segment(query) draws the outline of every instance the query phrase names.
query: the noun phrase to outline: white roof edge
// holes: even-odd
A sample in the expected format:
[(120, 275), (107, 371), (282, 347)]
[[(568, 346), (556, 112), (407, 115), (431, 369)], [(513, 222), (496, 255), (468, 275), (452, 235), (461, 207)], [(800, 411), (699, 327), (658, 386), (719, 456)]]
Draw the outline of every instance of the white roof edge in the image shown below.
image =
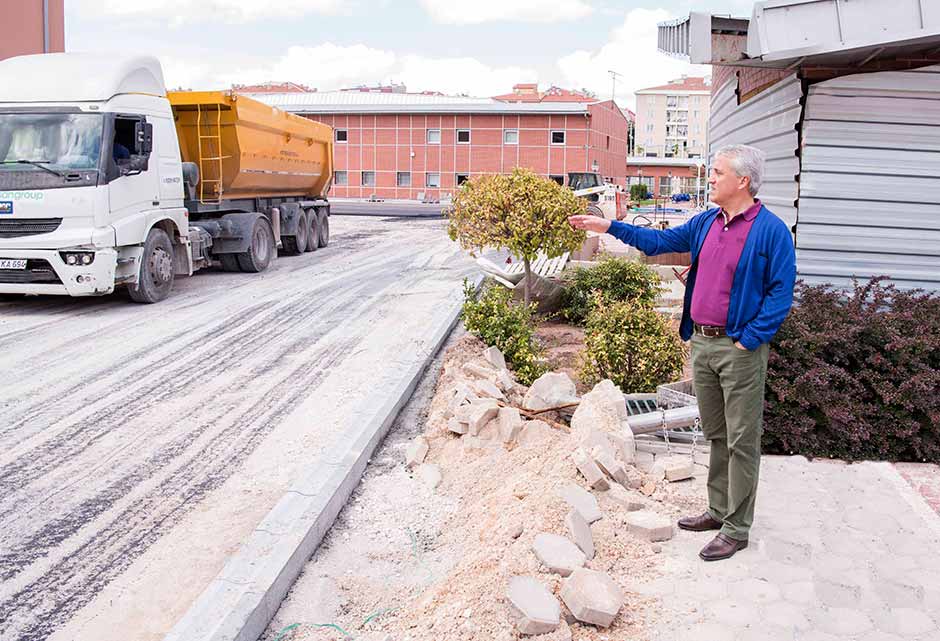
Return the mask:
[(105, 101), (122, 94), (140, 94), (163, 97), (167, 94), (160, 62), (153, 56), (116, 56), (112, 54), (55, 53), (19, 56), (0, 61), (0, 102), (78, 102)]

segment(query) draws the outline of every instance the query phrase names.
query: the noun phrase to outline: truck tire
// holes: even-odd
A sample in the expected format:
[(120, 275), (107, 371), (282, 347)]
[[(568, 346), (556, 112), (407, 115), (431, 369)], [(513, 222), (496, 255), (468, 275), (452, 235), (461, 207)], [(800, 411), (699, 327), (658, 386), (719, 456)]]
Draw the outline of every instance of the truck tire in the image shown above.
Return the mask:
[(282, 243), (286, 254), (293, 255), (299, 255), (306, 251), (309, 226), (306, 215), (303, 210), (298, 210), (300, 211), (297, 223), (296, 235), (282, 237)]
[(254, 223), (251, 234), (251, 241), (247, 252), (236, 254), (238, 263), (242, 271), (250, 273), (257, 273), (265, 270), (269, 265), (275, 250), (275, 245), (273, 232), (266, 219), (259, 216)]
[(306, 210), (306, 214), (308, 221), (308, 228), (306, 250), (308, 252), (315, 251), (319, 246), (319, 223), (317, 213), (313, 207)]
[(330, 239), (329, 218), (325, 210), (321, 210), (318, 214), (319, 247), (327, 247)]
[(233, 254), (219, 254), (219, 258), (223, 271), (230, 272), (237, 272), (241, 270), (237, 259), (237, 255)]
[(128, 286), (129, 295), (134, 302), (149, 304), (159, 302), (168, 296), (172, 288), (175, 275), (173, 256), (173, 247), (169, 237), (162, 229), (154, 228), (149, 231), (144, 247), (137, 283)]

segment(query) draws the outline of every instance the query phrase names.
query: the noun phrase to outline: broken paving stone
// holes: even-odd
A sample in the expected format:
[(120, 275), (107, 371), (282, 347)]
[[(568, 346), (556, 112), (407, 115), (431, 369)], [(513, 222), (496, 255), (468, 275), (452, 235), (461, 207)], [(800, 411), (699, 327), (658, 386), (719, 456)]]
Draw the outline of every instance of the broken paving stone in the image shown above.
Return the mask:
[(607, 435), (617, 450), (619, 458), (626, 464), (633, 464), (636, 458), (636, 446), (634, 433), (628, 428), (613, 432)]
[(591, 456), (595, 462), (605, 474), (625, 487), (628, 481), (627, 471), (623, 463), (613, 457), (611, 452), (600, 447), (595, 447), (591, 452)]
[(505, 369), (501, 369), (496, 372), (496, 378), (495, 383), (504, 391), (510, 391), (515, 387), (516, 383), (509, 371)]
[(612, 433), (621, 431), (627, 416), (625, 400), (623, 396), (612, 382), (605, 380), (598, 384), (589, 392), (582, 397), (579, 405), (571, 419), (572, 432), (580, 441), (593, 429), (598, 429), (606, 433)]
[(517, 576), (510, 579), (507, 594), (511, 612), (517, 628), (521, 634), (529, 635), (544, 634), (554, 631), (560, 625), (560, 605), (556, 597), (543, 585), (535, 577)]
[(468, 418), (469, 434), (476, 436), (484, 426), (491, 420), (497, 416), (499, 408), (497, 402), (493, 399), (481, 399), (469, 405)]
[(593, 523), (602, 518), (602, 514), (594, 496), (582, 488), (573, 484), (569, 484), (560, 488), (556, 491), (557, 495), (565, 501), (570, 506), (580, 512), (582, 516), (589, 524)]
[(419, 436), (410, 443), (406, 449), (405, 456), (405, 463), (408, 468), (413, 468), (421, 464), (424, 460), (429, 450), (429, 444), (425, 438)]
[(448, 420), (447, 424), (448, 430), (456, 434), (462, 435), (467, 433), (469, 428), (468, 424), (462, 422), (455, 417), (453, 417)]
[(484, 350), (482, 355), (484, 360), (490, 365), (497, 370), (507, 370), (507, 365), (503, 354), (496, 346), (492, 346)]
[(643, 483), (639, 489), (640, 492), (646, 496), (651, 496), (655, 493), (657, 486), (653, 481), (647, 481)]
[(603, 627), (609, 627), (617, 615), (624, 602), (624, 595), (619, 586), (606, 573), (580, 568), (563, 582), (560, 595), (564, 603), (579, 621)]
[(471, 361), (463, 364), (463, 372), (476, 378), (484, 379), (492, 381), (495, 377), (495, 371), (487, 365), (475, 361)]
[(585, 554), (569, 539), (560, 535), (545, 533), (539, 533), (535, 538), (532, 548), (538, 560), (551, 571), (565, 577), (570, 575), (575, 570), (582, 567), (587, 560)]
[(592, 489), (603, 491), (607, 490), (611, 487), (604, 473), (591, 457), (583, 450), (578, 448), (571, 455), (573, 460), (579, 471)]
[(573, 541), (589, 560), (594, 558), (595, 552), (593, 537), (590, 526), (581, 514), (576, 510), (572, 508), (566, 516), (565, 521), (565, 525)]
[(525, 423), (521, 416), (520, 412), (517, 408), (501, 407), (498, 412), (499, 431), (501, 440), (505, 443), (509, 443), (515, 441), (518, 437)]
[(589, 452), (595, 448), (600, 448), (609, 453), (611, 457), (615, 457), (615, 447), (612, 441), (609, 437), (608, 433), (598, 428), (592, 428), (581, 433), (578, 440), (580, 446)]
[(694, 464), (690, 456), (673, 455), (672, 456), (658, 457), (655, 461), (649, 473), (654, 480), (660, 480), (664, 479), (670, 482), (675, 482), (687, 479), (692, 478), (694, 471)]
[(534, 381), (525, 395), (523, 402), (524, 407), (529, 410), (541, 410), (578, 402), (575, 385), (568, 375), (560, 372), (547, 372)]
[(497, 385), (490, 381), (485, 379), (474, 381), (473, 389), (480, 398), (505, 399), (505, 396)]
[(416, 475), (422, 483), (431, 489), (435, 489), (442, 481), (442, 473), (440, 467), (435, 464), (421, 464), (416, 471)]
[(644, 503), (638, 500), (629, 492), (619, 485), (614, 485), (606, 494), (606, 496), (629, 512), (639, 511), (647, 507)]
[(637, 536), (649, 542), (657, 542), (669, 540), (673, 537), (674, 533), (672, 522), (665, 517), (650, 511), (640, 510), (642, 511), (631, 512), (624, 516), (624, 520), (628, 530)]

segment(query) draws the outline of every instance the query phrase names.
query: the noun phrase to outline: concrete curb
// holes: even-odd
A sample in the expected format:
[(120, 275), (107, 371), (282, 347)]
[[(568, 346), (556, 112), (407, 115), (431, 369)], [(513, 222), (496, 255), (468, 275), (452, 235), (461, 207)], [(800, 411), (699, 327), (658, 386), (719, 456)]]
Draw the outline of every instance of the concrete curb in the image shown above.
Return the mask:
[[(282, 497), (168, 634), (163, 641), (256, 641), (263, 633), (307, 561), (311, 557), (359, 482), (369, 460), (413, 392), (428, 366), (458, 322), (461, 308), (459, 303), (447, 316), (431, 337), (431, 348), (425, 357), (407, 373), (381, 407), (359, 407), (349, 437), (326, 453), (313, 469), (299, 479)], [(482, 277), (476, 277), (476, 287), (482, 282)]]

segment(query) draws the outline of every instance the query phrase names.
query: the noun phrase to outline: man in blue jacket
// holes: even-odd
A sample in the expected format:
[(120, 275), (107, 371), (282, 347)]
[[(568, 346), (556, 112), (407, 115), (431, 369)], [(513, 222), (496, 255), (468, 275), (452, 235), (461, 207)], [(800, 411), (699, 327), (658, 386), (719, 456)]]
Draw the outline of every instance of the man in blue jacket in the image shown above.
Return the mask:
[(763, 177), (764, 153), (753, 147), (732, 144), (718, 150), (709, 176), (710, 200), (720, 207), (700, 213), (679, 227), (658, 231), (591, 216), (573, 216), (568, 220), (575, 228), (610, 234), (650, 256), (670, 252), (691, 252), (691, 268), (687, 279), (680, 333), (683, 340), (690, 340), (694, 382), (704, 436), (711, 442), (708, 487), (709, 508), (703, 515), (680, 518), (679, 528), (695, 531), (719, 530), (718, 534), (699, 554), (706, 561), (726, 559), (747, 546), (749, 530), (752, 525), (759, 470), (764, 388), (770, 342), (791, 308), (795, 278), (795, 253), (790, 229), (756, 198)]

